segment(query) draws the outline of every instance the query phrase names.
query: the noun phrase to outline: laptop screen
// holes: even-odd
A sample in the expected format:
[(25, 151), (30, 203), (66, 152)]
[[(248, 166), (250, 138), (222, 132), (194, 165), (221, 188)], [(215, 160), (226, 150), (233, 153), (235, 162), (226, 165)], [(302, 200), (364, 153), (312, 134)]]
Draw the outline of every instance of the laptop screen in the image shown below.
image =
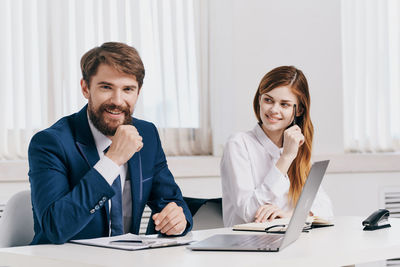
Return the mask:
[(299, 198), (288, 226), (283, 240), (280, 248), (282, 249), (292, 243), (298, 238), (302, 231), (305, 222), (312, 205), (321, 183), (330, 160), (323, 161), (315, 162), (312, 166), (301, 194)]

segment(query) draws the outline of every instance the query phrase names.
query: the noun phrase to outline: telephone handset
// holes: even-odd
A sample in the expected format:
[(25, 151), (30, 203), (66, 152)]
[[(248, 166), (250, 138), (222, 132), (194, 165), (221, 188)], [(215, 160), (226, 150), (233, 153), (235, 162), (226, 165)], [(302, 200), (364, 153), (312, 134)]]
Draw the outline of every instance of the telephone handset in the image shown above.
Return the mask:
[(365, 226), (363, 230), (366, 231), (370, 231), (384, 228), (391, 227), (391, 226), (388, 221), (389, 216), (390, 212), (386, 209), (380, 209), (374, 212), (362, 222), (363, 223), (361, 224)]

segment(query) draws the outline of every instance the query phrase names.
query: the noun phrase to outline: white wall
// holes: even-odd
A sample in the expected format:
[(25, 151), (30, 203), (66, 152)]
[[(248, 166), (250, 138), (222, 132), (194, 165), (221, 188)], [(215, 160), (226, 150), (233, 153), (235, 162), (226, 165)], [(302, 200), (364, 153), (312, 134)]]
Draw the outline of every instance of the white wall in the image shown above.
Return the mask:
[(330, 198), (332, 202), (335, 215), (346, 216), (359, 216), (366, 217), (374, 211), (380, 208), (385, 208), (384, 197), (384, 192), (388, 189), (398, 192), (400, 191), (400, 172), (373, 172), (369, 173), (344, 173), (328, 174), (324, 176), (323, 186)]
[(269, 0), (219, 0), (209, 2), (209, 70), (211, 97), (213, 134), (214, 150), (217, 156), (221, 154), (223, 146), (230, 134), (239, 131), (245, 131), (253, 128), (256, 122), (252, 107), (252, 100), (259, 83), (263, 75), (273, 68), (282, 65), (294, 65), (303, 70), (309, 82), (311, 98), (311, 114), (315, 128), (314, 153), (319, 154), (343, 153), (342, 100), (342, 83), (340, 17), (340, 0), (321, 1), (317, 0), (283, 0), (279, 1)]

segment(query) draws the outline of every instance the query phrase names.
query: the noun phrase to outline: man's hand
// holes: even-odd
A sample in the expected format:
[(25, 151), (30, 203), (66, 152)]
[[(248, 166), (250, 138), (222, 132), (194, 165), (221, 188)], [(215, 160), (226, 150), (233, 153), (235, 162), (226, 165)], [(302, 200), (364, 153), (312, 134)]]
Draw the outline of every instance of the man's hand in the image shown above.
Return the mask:
[(182, 234), (186, 227), (187, 223), (185, 215), (184, 215), (182, 207), (178, 206), (175, 202), (169, 202), (160, 213), (155, 213), (152, 217), (155, 223), (155, 229), (160, 232), (167, 235), (177, 235)]
[(119, 166), (125, 164), (136, 152), (140, 151), (143, 146), (142, 138), (139, 134), (136, 128), (132, 125), (120, 125), (117, 129), (115, 135), (111, 137), (112, 143), (109, 149), (106, 154), (106, 156), (115, 162)]
[(255, 222), (265, 222), (268, 220), (270, 221), (276, 219), (274, 218), (279, 218), (290, 217), (292, 213), (288, 212), (285, 212), (278, 208), (276, 205), (272, 204), (267, 204), (260, 206), (257, 211), (255, 217)]

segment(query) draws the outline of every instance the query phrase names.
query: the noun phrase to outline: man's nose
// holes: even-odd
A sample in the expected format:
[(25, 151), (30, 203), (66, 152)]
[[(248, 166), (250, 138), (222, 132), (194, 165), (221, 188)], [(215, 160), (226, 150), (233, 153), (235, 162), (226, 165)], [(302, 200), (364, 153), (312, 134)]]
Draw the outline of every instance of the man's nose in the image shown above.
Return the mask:
[(118, 90), (114, 90), (111, 98), (111, 102), (116, 105), (122, 105), (123, 103), (123, 101), (122, 90), (116, 89)]

